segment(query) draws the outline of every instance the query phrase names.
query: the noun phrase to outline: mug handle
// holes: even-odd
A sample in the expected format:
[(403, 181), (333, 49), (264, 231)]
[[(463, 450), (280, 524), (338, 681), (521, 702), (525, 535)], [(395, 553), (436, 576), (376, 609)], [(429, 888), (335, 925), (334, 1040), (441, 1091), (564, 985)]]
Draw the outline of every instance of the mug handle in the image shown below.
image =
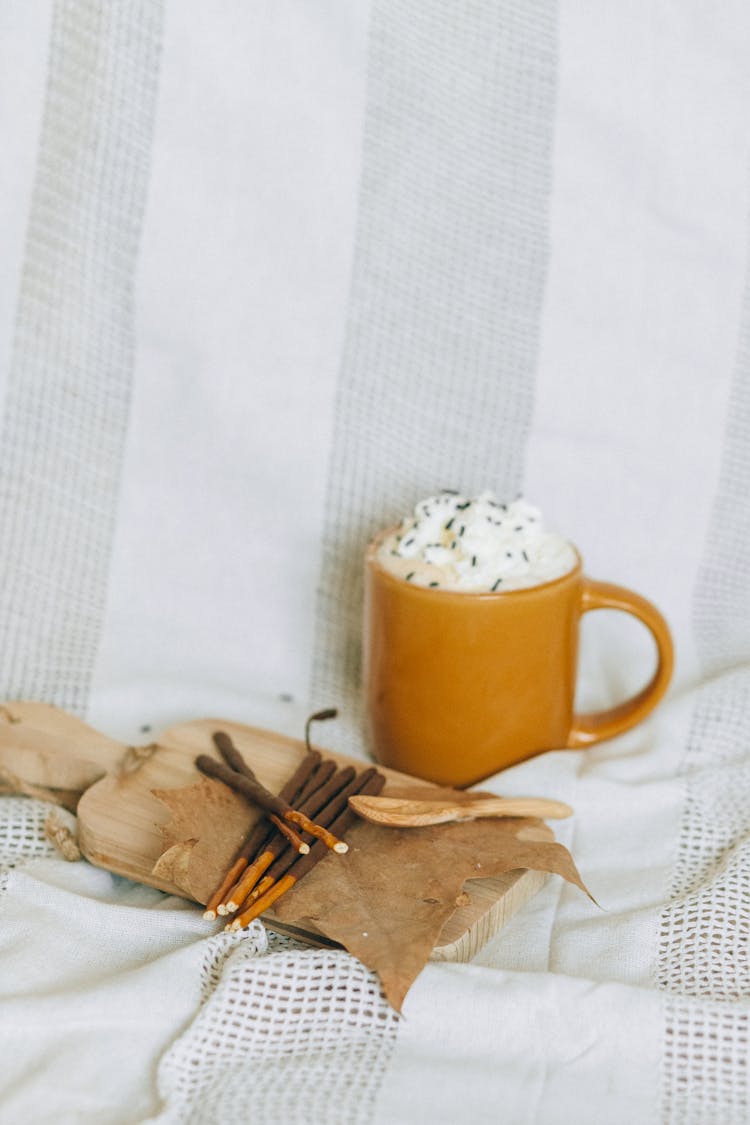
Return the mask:
[(650, 682), (633, 697), (610, 709), (599, 712), (589, 712), (574, 715), (572, 728), (567, 743), (567, 748), (584, 748), (624, 732), (634, 726), (649, 714), (665, 694), (672, 675), (674, 659), (672, 638), (666, 620), (651, 602), (630, 590), (610, 583), (596, 581), (583, 577), (581, 613), (604, 608), (619, 610), (634, 615), (651, 631), (657, 646), (657, 668)]

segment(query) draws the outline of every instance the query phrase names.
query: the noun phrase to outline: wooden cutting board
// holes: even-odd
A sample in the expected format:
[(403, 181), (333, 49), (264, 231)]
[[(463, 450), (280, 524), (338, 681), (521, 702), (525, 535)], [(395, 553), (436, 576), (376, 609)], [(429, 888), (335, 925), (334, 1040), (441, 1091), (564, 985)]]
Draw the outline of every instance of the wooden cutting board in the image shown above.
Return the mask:
[[(122, 770), (106, 776), (86, 791), (78, 807), (80, 847), (89, 860), (114, 872), (178, 895), (183, 893), (178, 886), (155, 879), (151, 871), (164, 846), (161, 828), (169, 815), (164, 805), (151, 794), (153, 789), (177, 788), (195, 783), (200, 777), (193, 764), (197, 754), (214, 752), (210, 735), (219, 728), (228, 731), (263, 784), (272, 791), (278, 791), (305, 753), (304, 743), (278, 734), (221, 720), (200, 720), (173, 727), (161, 736), (150, 752), (135, 752)], [(518, 871), (499, 877), (467, 882), (465, 889), (470, 901), (448, 920), (433, 954), (433, 960), (468, 961), (544, 883), (546, 876), (540, 872)], [(263, 916), (266, 923), (318, 944), (328, 944), (312, 927), (305, 931), (275, 923), (272, 912)], [(391, 770), (383, 770), (390, 783), (402, 785), (412, 783), (414, 779)], [(363, 763), (323, 749), (324, 755), (361, 768)]]
[[(165, 850), (163, 829), (170, 818), (170, 811), (151, 791), (182, 788), (201, 780), (193, 761), (199, 753), (215, 753), (211, 736), (217, 729), (227, 730), (261, 781), (269, 790), (278, 791), (306, 752), (304, 742), (242, 724), (212, 719), (193, 721), (168, 729), (151, 745), (131, 748), (99, 734), (73, 717), (45, 704), (11, 702), (0, 709), (0, 765), (35, 785), (84, 790), (77, 807), (80, 849), (87, 860), (112, 872), (182, 897), (190, 897), (177, 885), (154, 876), (151, 869)], [(469, 961), (546, 882), (545, 872), (514, 871), (502, 876), (466, 882), (464, 890), (469, 900), (448, 919), (431, 957), (436, 961)], [(332, 944), (311, 926), (301, 929), (278, 923), (271, 912), (262, 917), (267, 925), (316, 945)], [(392, 770), (382, 769), (391, 785), (414, 785), (415, 779)], [(362, 769), (364, 763), (321, 748), (323, 755)], [(539, 837), (553, 839), (553, 833), (542, 824)]]

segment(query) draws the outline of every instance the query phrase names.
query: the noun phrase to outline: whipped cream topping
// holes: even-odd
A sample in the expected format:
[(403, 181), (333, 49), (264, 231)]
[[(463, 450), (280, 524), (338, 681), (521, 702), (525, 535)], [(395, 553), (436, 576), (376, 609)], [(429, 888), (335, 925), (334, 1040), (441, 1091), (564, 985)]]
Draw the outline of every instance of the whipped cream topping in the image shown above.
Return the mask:
[(397, 529), (383, 540), (377, 551), (378, 560), (391, 573), (417, 585), (466, 592), (499, 592), (542, 584), (564, 575), (575, 567), (578, 557), (572, 545), (560, 535), (545, 530), (541, 512), (522, 498), (509, 503), (499, 502), (491, 492), (485, 491), (473, 499), (445, 489), (438, 495), (419, 501), (412, 516), (405, 518)]

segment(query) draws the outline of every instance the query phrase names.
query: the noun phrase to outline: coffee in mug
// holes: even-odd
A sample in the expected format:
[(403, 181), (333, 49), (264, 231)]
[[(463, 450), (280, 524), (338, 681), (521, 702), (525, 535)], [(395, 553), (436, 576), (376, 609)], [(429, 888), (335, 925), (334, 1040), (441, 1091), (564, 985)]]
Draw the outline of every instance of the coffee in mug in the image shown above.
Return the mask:
[[(648, 600), (625, 588), (585, 577), (578, 549), (561, 536), (545, 530), (540, 512), (522, 499), (502, 504), (488, 491), (472, 499), (447, 490), (416, 505), (414, 516), (379, 534), (366, 550), (364, 643), (364, 676), (369, 735), (373, 752), (379, 763), (444, 785), (465, 786), (541, 752), (558, 748), (582, 748), (619, 734), (641, 721), (656, 705), (667, 689), (674, 662), (669, 626)], [(657, 647), (657, 667), (649, 683), (631, 699), (603, 712), (573, 714), (580, 619), (584, 612), (600, 608), (620, 609), (639, 618), (652, 631)]]

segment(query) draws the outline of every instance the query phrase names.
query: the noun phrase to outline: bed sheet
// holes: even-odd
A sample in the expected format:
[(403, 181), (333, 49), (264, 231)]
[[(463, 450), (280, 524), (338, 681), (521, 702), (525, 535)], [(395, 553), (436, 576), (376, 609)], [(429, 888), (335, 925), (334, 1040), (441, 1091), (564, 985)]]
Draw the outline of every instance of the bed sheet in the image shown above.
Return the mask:
[[(428, 965), (396, 1017), (371, 975), (345, 953), (304, 949), (254, 926), (240, 938), (211, 932), (186, 904), (53, 854), (43, 835), (41, 802), (0, 798), (1, 1122), (223, 1122), (248, 1109), (257, 1121), (550, 1123), (744, 1123), (748, 1117), (750, 681), (750, 304), (747, 269), (750, 12), (737, 1), (710, 12), (698, 3), (575, 4), (567, 0), (411, 5), (399, 0), (234, 2), (8, 0), (0, 6), (0, 411), (0, 681), (3, 698), (44, 698), (129, 741), (148, 741), (174, 721), (215, 714), (299, 736), (309, 710), (334, 704), (343, 711), (328, 744), (365, 757), (358, 692), (362, 549), (369, 536), (439, 486), (527, 495), (580, 547), (588, 574), (634, 587), (664, 609), (676, 640), (676, 677), (664, 705), (632, 732), (586, 751), (551, 751), (491, 779), (495, 792), (545, 794), (570, 802), (577, 815), (558, 829), (600, 907), (555, 879), (468, 965)], [(578, 700), (582, 708), (612, 705), (646, 681), (654, 654), (638, 626), (604, 611), (585, 620)]]

